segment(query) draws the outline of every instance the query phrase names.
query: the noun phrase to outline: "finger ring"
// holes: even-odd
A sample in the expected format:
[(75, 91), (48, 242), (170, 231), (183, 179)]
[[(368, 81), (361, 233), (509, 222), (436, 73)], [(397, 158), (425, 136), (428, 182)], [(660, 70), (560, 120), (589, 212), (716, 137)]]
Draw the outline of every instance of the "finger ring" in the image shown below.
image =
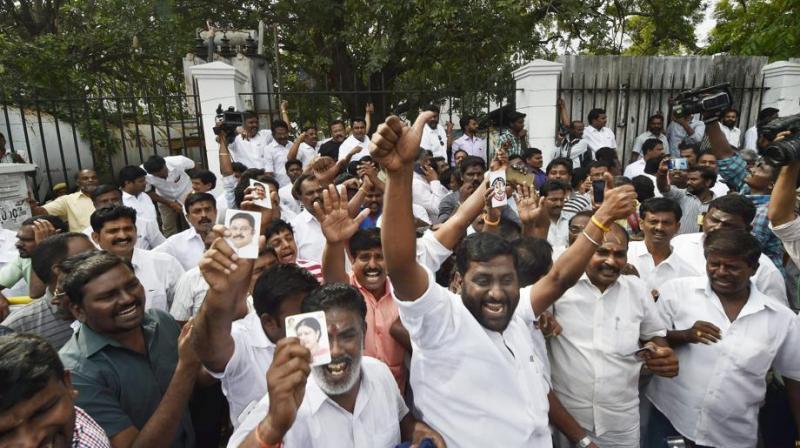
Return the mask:
[(703, 335), (703, 333), (702, 332), (698, 330), (696, 333), (697, 337), (702, 337)]

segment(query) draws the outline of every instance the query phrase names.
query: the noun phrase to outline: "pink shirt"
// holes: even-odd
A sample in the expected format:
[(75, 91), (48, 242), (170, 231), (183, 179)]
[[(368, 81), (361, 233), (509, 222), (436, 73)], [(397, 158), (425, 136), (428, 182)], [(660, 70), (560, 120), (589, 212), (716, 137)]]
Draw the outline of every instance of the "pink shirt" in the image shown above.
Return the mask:
[(404, 393), (407, 380), (407, 370), (405, 364), (406, 349), (391, 336), (390, 331), (391, 326), (399, 317), (399, 310), (392, 298), (388, 277), (386, 281), (386, 288), (382, 296), (377, 299), (366, 289), (359, 284), (354, 273), (350, 272), (350, 284), (359, 290), (365, 299), (367, 311), (366, 319), (367, 329), (365, 336), (365, 344), (364, 355), (376, 358), (388, 365), (402, 393)]

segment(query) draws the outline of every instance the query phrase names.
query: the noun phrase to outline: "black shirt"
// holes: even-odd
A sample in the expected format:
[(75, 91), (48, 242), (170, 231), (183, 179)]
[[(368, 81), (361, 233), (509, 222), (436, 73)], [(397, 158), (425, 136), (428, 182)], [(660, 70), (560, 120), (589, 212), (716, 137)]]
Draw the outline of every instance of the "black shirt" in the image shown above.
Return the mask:
[(340, 148), (341, 143), (334, 140), (330, 140), (321, 145), (319, 152), (319, 156), (324, 156), (331, 157), (334, 161), (338, 161), (339, 146)]

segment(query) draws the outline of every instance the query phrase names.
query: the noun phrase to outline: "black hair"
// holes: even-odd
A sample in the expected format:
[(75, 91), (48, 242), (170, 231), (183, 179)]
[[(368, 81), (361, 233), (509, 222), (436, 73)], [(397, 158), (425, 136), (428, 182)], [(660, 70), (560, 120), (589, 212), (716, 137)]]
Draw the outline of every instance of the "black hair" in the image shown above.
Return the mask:
[(242, 113), (243, 117), (243, 120), (247, 120), (251, 118), (258, 118), (258, 115), (255, 111), (251, 110), (247, 110)]
[(577, 190), (579, 187), (586, 179), (589, 175), (589, 171), (588, 167), (581, 166), (575, 169), (571, 178), (570, 182), (573, 190)]
[(54, 379), (63, 382), (65, 377), (65, 369), (55, 348), (43, 338), (35, 334), (23, 333), (16, 333), (0, 337), (0, 413), (5, 413), (17, 405), (33, 397), (47, 387), (48, 383)]
[(614, 188), (619, 187), (625, 185), (633, 185), (633, 181), (629, 178), (625, 176), (621, 175), (618, 175), (613, 177), (613, 184)]
[(707, 259), (709, 253), (713, 253), (728, 257), (743, 257), (751, 267), (757, 267), (761, 254), (761, 250), (759, 242), (749, 231), (742, 229), (717, 229), (707, 235), (704, 241), (704, 252)]
[(527, 161), (529, 158), (535, 155), (541, 155), (542, 153), (543, 152), (539, 149), (534, 147), (530, 147), (524, 149), (521, 156), (523, 160)]
[(124, 187), (127, 182), (133, 182), (142, 177), (146, 177), (147, 173), (144, 169), (139, 166), (129, 165), (121, 168), (118, 174), (118, 178), (120, 185)]
[(568, 225), (572, 225), (573, 220), (576, 218), (581, 217), (585, 217), (590, 218), (593, 216), (594, 212), (589, 210), (581, 210), (573, 215), (568, 221)]
[(707, 151), (702, 151), (697, 154), (697, 159), (699, 162), (699, 159), (706, 156), (710, 156), (714, 157), (717, 161), (719, 160), (713, 152)]
[(540, 188), (540, 195), (544, 197), (548, 196), (550, 192), (555, 191), (564, 191), (566, 192), (571, 190), (571, 186), (565, 182), (558, 180), (547, 180)]
[(456, 149), (453, 153), (453, 159), (455, 159), (455, 155), (460, 152), (463, 153), (467, 156), (469, 156), (469, 155), (466, 150), (459, 148), (460, 149)]
[(713, 208), (723, 212), (741, 217), (747, 226), (749, 227), (756, 215), (756, 208), (753, 202), (745, 196), (736, 194), (731, 194), (716, 198), (709, 203), (708, 209), (709, 213)]
[(251, 227), (255, 228), (255, 219), (251, 214), (244, 212), (238, 212), (231, 217), (230, 222), (234, 220), (243, 219), (247, 221), (250, 225)]
[(695, 156), (695, 159), (697, 159), (699, 155), (699, 150), (697, 145), (692, 143), (684, 142), (678, 144), (679, 153), (681, 151), (687, 150), (691, 150)]
[(463, 173), (468, 169), (473, 166), (480, 166), (482, 171), (486, 171), (486, 164), (484, 160), (479, 157), (473, 156), (468, 156), (463, 159), (459, 165), (459, 177), (463, 176)]
[(200, 169), (194, 169), (189, 171), (189, 176), (191, 180), (198, 179), (204, 184), (211, 184), (211, 189), (214, 189), (216, 186), (216, 175), (212, 172), (208, 170)]
[(717, 177), (717, 174), (715, 173), (708, 167), (699, 165), (692, 166), (687, 169), (687, 173), (694, 172), (699, 172), (702, 180), (710, 182), (709, 189), (715, 185)]
[(86, 234), (75, 232), (68, 232), (66, 233), (59, 233), (46, 238), (35, 247), (31, 254), (31, 267), (38, 277), (45, 285), (49, 284), (52, 279), (52, 267), (60, 263), (67, 255), (69, 248), (69, 242), (74, 238), (82, 238), (89, 242), (91, 242)]
[[(452, 170), (449, 168), (444, 168), (439, 174), (439, 180), (442, 186), (443, 186), (450, 191), (450, 184), (455, 171), (457, 172), (458, 170)], [(460, 181), (456, 174), (457, 181), (460, 186)]]
[(512, 241), (516, 240), (520, 237), (522, 230), (520, 224), (513, 220), (505, 217), (501, 215), (499, 226), (499, 233), (504, 239), (508, 241)]
[(549, 173), (551, 169), (555, 166), (561, 166), (565, 167), (569, 175), (572, 176), (573, 174), (573, 163), (571, 159), (567, 158), (560, 157), (554, 159), (549, 162), (546, 168), (546, 173)]
[(637, 199), (640, 203), (650, 199), (655, 197), (655, 186), (651, 178), (644, 175), (639, 175), (633, 178), (631, 182), (637, 195)]
[(663, 146), (663, 142), (659, 139), (655, 138), (646, 139), (641, 148), (642, 154), (644, 156), (659, 145)]
[(280, 232), (284, 231), (288, 231), (294, 235), (293, 227), (287, 222), (281, 219), (277, 219), (270, 222), (266, 227), (264, 234), (267, 240), (272, 236)]
[(771, 107), (767, 107), (759, 111), (757, 118), (757, 126), (760, 126), (770, 121), (779, 114), (779, 109)]
[(663, 115), (659, 113), (656, 113), (648, 117), (647, 122), (648, 126), (654, 119), (661, 119), (663, 124), (664, 117)]
[(124, 261), (121, 257), (106, 251), (91, 251), (74, 255), (62, 261), (59, 266), (62, 273), (60, 279), (61, 287), (72, 303), (78, 305), (82, 305), (83, 301), (83, 288), (92, 280), (121, 265), (125, 266), (133, 271), (129, 264)]
[(299, 159), (292, 159), (294, 160), (289, 160), (285, 163), (284, 167), (287, 172), (291, 166), (296, 165), (302, 168), (303, 164)]
[(349, 240), (349, 249), (352, 256), (357, 257), (359, 252), (376, 248), (381, 248), (382, 246), (380, 233), (380, 229), (376, 228), (369, 229), (358, 230)]
[(164, 158), (158, 155), (152, 155), (143, 163), (143, 167), (149, 174), (153, 174), (162, 170), (166, 166), (166, 162)]
[(130, 219), (132, 224), (135, 226), (137, 213), (135, 209), (122, 205), (109, 205), (95, 210), (90, 217), (90, 222), (93, 232), (100, 233), (104, 225), (108, 222), (124, 218)]
[(607, 162), (607, 166), (610, 168), (614, 166), (619, 159), (616, 149), (608, 147), (604, 147), (597, 150), (594, 156), (597, 161), (602, 161)]
[(295, 199), (299, 199), (302, 195), (301, 187), (303, 182), (310, 180), (316, 179), (316, 176), (312, 173), (303, 173), (296, 179), (292, 187), (292, 194)]
[(731, 106), (729, 106), (723, 110), (720, 116), (723, 117), (727, 114), (727, 113), (732, 112), (736, 113), (738, 119), (739, 113), (739, 111), (735, 108)]
[(463, 130), (468, 126), (470, 121), (473, 120), (477, 121), (477, 118), (473, 115), (463, 115), (459, 120), (459, 125), (462, 130)]
[(278, 119), (271, 121), (270, 129), (274, 131), (275, 129), (282, 128), (286, 129), (288, 131), (289, 127), (287, 123), (285, 121)]
[(319, 311), (328, 311), (332, 309), (340, 309), (350, 311), (356, 313), (359, 317), (363, 325), (362, 329), (365, 329), (366, 321), (365, 323), (367, 309), (365, 300), (360, 292), (352, 286), (342, 283), (335, 283), (331, 284), (327, 284), (313, 291), (301, 301), (301, 312), (305, 313)]
[(589, 111), (588, 116), (588, 120), (590, 123), (601, 115), (606, 113), (605, 109), (599, 108), (594, 108)]
[(121, 192), (116, 185), (108, 184), (101, 184), (91, 193), (90, 197), (94, 203), (100, 196), (110, 192), (115, 192), (121, 197)]
[(545, 239), (526, 236), (518, 239), (512, 244), (515, 255), (517, 259), (517, 273), (520, 288), (534, 284), (552, 268), (552, 247)]
[(186, 198), (184, 202), (184, 210), (188, 215), (191, 206), (197, 203), (204, 202), (210, 202), (214, 210), (216, 210), (216, 198), (209, 193), (190, 193)]
[(57, 231), (61, 233), (65, 233), (69, 231), (68, 225), (60, 218), (56, 216), (52, 215), (38, 215), (27, 219), (22, 222), (20, 226), (32, 226), (36, 220), (44, 220), (50, 222)]
[(355, 124), (357, 122), (361, 122), (365, 124), (366, 126), (366, 120), (362, 117), (358, 116), (351, 119), (351, 126)]
[(639, 209), (639, 215), (641, 219), (645, 219), (647, 213), (654, 213), (669, 212), (673, 214), (677, 223), (682, 219), (683, 213), (682, 209), (679, 203), (675, 200), (663, 197), (654, 197), (642, 202)]
[(658, 172), (659, 167), (661, 163), (665, 158), (669, 157), (669, 154), (662, 153), (651, 159), (645, 162), (644, 173), (649, 175), (656, 176)]
[(308, 327), (320, 334), (319, 336), (321, 339), (321, 328), (320, 324), (318, 320), (312, 317), (306, 317), (296, 324), (295, 325), (295, 329), (300, 328), (298, 327), (304, 326)]
[(507, 255), (512, 257), (516, 268), (517, 262), (516, 256), (510, 243), (499, 236), (491, 233), (475, 233), (465, 237), (456, 249), (456, 266), (458, 271), (463, 277), (466, 273), (471, 262), (475, 261), (480, 262), (487, 262), (499, 256), (503, 256)]
[(336, 119), (329, 122), (329, 129), (333, 127), (335, 125), (341, 125), (342, 127), (346, 127), (345, 123), (343, 120), (339, 119)]
[(259, 316), (266, 314), (276, 317), (282, 302), (291, 296), (298, 294), (306, 295), (319, 287), (319, 282), (311, 273), (295, 264), (277, 264), (263, 271), (255, 283), (252, 296), (254, 308)]
[(232, 162), (231, 165), (232, 171), (236, 173), (241, 173), (245, 172), (248, 168), (247, 166), (240, 162)]

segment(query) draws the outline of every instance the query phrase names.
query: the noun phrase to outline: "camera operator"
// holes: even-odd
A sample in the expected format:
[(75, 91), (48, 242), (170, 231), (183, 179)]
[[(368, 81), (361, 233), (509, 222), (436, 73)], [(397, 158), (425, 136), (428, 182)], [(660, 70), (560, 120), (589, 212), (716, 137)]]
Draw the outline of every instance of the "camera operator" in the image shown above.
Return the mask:
[[(782, 168), (772, 191), (772, 197), (768, 209), (768, 216), (770, 223), (770, 227), (774, 233), (782, 242), (784, 248), (794, 263), (800, 267), (800, 218), (795, 211), (796, 207), (796, 190), (800, 176), (800, 161), (794, 161)], [(776, 140), (782, 139), (785, 135), (779, 135)]]
[[(255, 111), (249, 110), (242, 113), (243, 123), (236, 136), (229, 148), (224, 148), (226, 152), (230, 153), (233, 162), (238, 162), (243, 164), (248, 168), (257, 168), (264, 169), (267, 163), (268, 149), (274, 139), (271, 129), (259, 129), (259, 119), (258, 115)], [(289, 123), (288, 110), (288, 102), (284, 100), (280, 103), (281, 117), (286, 123)], [(223, 141), (220, 141), (220, 151), (223, 152)]]

